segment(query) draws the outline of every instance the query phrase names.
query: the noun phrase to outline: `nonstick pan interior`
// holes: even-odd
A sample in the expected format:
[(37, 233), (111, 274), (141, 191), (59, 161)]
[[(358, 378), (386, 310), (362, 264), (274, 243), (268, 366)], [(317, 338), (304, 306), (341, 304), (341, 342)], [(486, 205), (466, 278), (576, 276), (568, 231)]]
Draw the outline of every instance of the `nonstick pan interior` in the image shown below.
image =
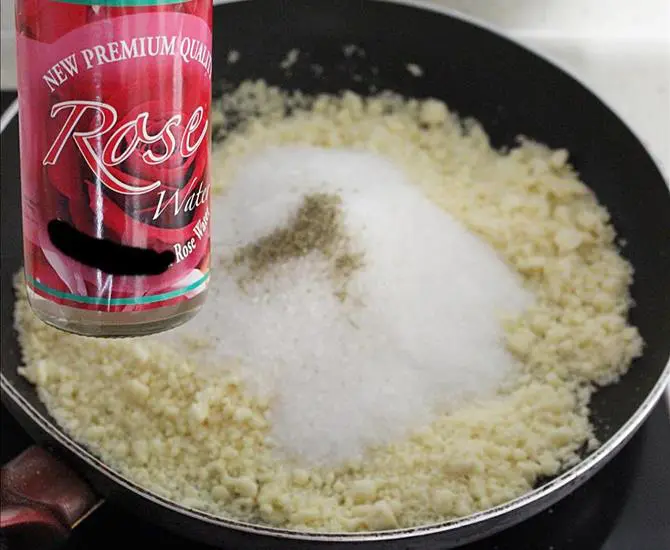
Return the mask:
[[(360, 92), (389, 89), (410, 97), (438, 97), (463, 116), (472, 116), (481, 122), (497, 147), (513, 146), (517, 135), (527, 135), (552, 147), (566, 147), (579, 173), (610, 212), (617, 232), (627, 243), (622, 252), (635, 267), (631, 321), (639, 328), (646, 343), (645, 353), (619, 383), (597, 392), (592, 402), (592, 418), (601, 441), (616, 437), (599, 454), (544, 488), (544, 492), (497, 511), (494, 517), (484, 514), (471, 519), (468, 526), (455, 523), (440, 538), (440, 548), (481, 537), (538, 511), (593, 473), (606, 454), (631, 435), (661, 393), (661, 379), (669, 374), (666, 367), (670, 350), (670, 197), (662, 176), (640, 142), (602, 102), (578, 82), (548, 62), (496, 34), (468, 22), (431, 11), (393, 3), (359, 0), (274, 0), (270, 2), (233, 2), (214, 9), (214, 93), (221, 93), (246, 79), (262, 78), (271, 84), (312, 93), (351, 89)], [(20, 355), (12, 326), (13, 304), (12, 275), (21, 266), (20, 210), (17, 129), (13, 123), (2, 136), (2, 350), (3, 400), (15, 411), (35, 437), (52, 442), (66, 438), (52, 421), (29, 384), (16, 373)], [(92, 469), (90, 459), (82, 461), (84, 450), (76, 444), (63, 453), (81, 467), (99, 490), (143, 507), (154, 519), (191, 532), (195, 537), (218, 543), (228, 540), (217, 522), (197, 512), (186, 517), (179, 507), (169, 511), (159, 498), (151, 504), (140, 496), (141, 489), (112, 482), (101, 464)], [(299, 60), (288, 72), (279, 66), (288, 50), (300, 49)], [(366, 53), (345, 56), (342, 48), (353, 43)], [(422, 77), (413, 76), (405, 66), (411, 62), (423, 67)], [(17, 395), (33, 408), (31, 420), (19, 406)], [(241, 59), (232, 65), (226, 61), (229, 50), (238, 50)], [(412, 548), (407, 540), (394, 548)], [(272, 548), (281, 539), (267, 539)], [(323, 66), (323, 73), (317, 73), (312, 66)], [(416, 548), (430, 548), (424, 540)], [(285, 542), (293, 549), (298, 542)]]

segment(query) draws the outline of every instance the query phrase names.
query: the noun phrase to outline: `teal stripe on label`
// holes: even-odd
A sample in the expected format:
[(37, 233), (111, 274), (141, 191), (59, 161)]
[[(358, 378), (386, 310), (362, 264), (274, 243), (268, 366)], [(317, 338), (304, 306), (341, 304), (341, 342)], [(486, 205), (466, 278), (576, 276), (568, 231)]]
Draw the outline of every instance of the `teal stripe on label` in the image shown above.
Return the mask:
[(59, 3), (97, 6), (120, 7), (130, 7), (153, 6), (176, 4), (189, 2), (192, 0), (52, 0)]
[(149, 304), (167, 300), (177, 297), (194, 290), (206, 282), (209, 277), (209, 272), (193, 283), (183, 288), (161, 294), (138, 297), (120, 298), (91, 297), (68, 293), (53, 289), (29, 276), (26, 276), (27, 281), (33, 286), (49, 295), (79, 303), (114, 306), (129, 305), (138, 305)]

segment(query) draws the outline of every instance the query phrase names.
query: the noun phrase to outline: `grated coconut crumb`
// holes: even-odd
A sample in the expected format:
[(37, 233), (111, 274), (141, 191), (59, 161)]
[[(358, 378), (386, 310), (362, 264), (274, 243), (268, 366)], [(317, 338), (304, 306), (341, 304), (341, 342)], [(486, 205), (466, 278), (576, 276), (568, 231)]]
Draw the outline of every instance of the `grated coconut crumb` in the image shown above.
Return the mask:
[(597, 386), (616, 382), (642, 350), (640, 334), (626, 322), (633, 269), (618, 253), (608, 214), (570, 166), (566, 150), (553, 151), (526, 138), (505, 154), (491, 148), (485, 131), (474, 121), (461, 121), (440, 102), (407, 100), (388, 92), (368, 99), (349, 92), (340, 97), (291, 95), (260, 82), (246, 82), (220, 103), (221, 111), (242, 113), (244, 120), (214, 151), (212, 180), (222, 193), (243, 157), (268, 146), (290, 144), (369, 151), (392, 158), (429, 197), (494, 248), (519, 272), (536, 301), (524, 314), (504, 323), (509, 349), (523, 365), (523, 375), (493, 398), (470, 404), (439, 417), (404, 440), (369, 451), (363, 459), (335, 467), (302, 469), (276, 457), (270, 437), (271, 403), (244, 390), (234, 362), (221, 366), (217, 383), (200, 375), (187, 356), (173, 353), (161, 340), (152, 338), (103, 342), (64, 333), (41, 323), (30, 310), (21, 279), (17, 278), (16, 325), (25, 366), (19, 372), (37, 386), (39, 397), (63, 429), (122, 474), (151, 491), (185, 505), (221, 515), (300, 531), (349, 532), (409, 527), (461, 517), (510, 500), (529, 491), (540, 478), (557, 474), (578, 461), (582, 445), (598, 446), (588, 419), (590, 395)]

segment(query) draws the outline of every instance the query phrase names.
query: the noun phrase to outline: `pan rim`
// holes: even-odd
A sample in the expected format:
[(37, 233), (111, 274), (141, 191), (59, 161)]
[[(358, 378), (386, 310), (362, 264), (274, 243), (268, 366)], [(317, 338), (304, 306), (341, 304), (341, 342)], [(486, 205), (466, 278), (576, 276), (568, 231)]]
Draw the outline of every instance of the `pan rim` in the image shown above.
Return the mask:
[[(108, 465), (71, 437), (32, 406), (2, 373), (0, 373), (0, 388), (3, 398), (7, 397), (42, 430), (58, 443), (84, 461), (87, 465), (125, 489), (157, 505), (199, 521), (203, 521), (214, 526), (237, 530), (251, 534), (308, 542), (379, 542), (391, 540), (414, 538), (447, 533), (459, 529), (476, 527), (480, 523), (502, 517), (508, 513), (524, 508), (534, 503), (542, 503), (546, 508), (566, 495), (558, 491), (567, 491), (572, 485), (579, 486), (598, 472), (632, 437), (641, 424), (645, 421), (664, 393), (665, 386), (670, 382), (670, 360), (659, 379), (637, 410), (621, 428), (600, 447), (585, 459), (549, 482), (526, 493), (508, 502), (465, 517), (444, 522), (411, 528), (363, 533), (309, 533), (287, 529), (273, 528), (236, 520), (189, 508), (159, 495), (139, 485)], [(511, 525), (501, 524), (486, 533), (490, 535)], [(534, 514), (529, 514), (518, 520), (520, 521)]]
[[(504, 517), (510, 512), (527, 509), (534, 503), (546, 508), (564, 496), (572, 486), (579, 486), (597, 473), (630, 439), (646, 419), (663, 395), (670, 382), (670, 356), (655, 385), (637, 409), (621, 427), (592, 454), (552, 480), (506, 503), (458, 519), (411, 528), (362, 533), (312, 533), (269, 527), (222, 517), (186, 507), (143, 488), (103, 462), (82, 445), (66, 434), (62, 428), (34, 408), (0, 371), (0, 390), (3, 400), (6, 396), (43, 431), (93, 469), (118, 485), (157, 505), (195, 520), (202, 521), (216, 527), (226, 528), (251, 534), (307, 542), (379, 542), (443, 534), (467, 528), (475, 528), (487, 521)], [(487, 31), (545, 61), (578, 83), (601, 102), (626, 128), (641, 145), (668, 188), (668, 178), (647, 145), (621, 116), (597, 93), (559, 62), (503, 33), (491, 25), (459, 11), (433, 4), (426, 0), (366, 0), (416, 8), (451, 17)], [(18, 100), (16, 98), (0, 118), (0, 135), (18, 114)], [(509, 524), (503, 522), (484, 532), (490, 535), (535, 514), (525, 513)], [(248, 0), (214, 0), (214, 6), (242, 2)], [(463, 543), (476, 538), (474, 534), (459, 541)]]

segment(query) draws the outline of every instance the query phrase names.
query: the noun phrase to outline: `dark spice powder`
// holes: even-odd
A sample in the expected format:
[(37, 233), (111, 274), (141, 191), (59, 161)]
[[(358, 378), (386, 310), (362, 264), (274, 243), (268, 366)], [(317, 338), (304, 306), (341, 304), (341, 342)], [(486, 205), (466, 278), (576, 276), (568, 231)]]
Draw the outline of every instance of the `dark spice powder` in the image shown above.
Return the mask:
[(247, 280), (259, 280), (275, 266), (316, 252), (321, 254), (328, 261), (333, 279), (337, 286), (336, 295), (342, 302), (346, 297), (346, 283), (355, 271), (362, 267), (363, 254), (350, 252), (350, 239), (344, 230), (341, 207), (343, 202), (337, 194), (313, 193), (305, 196), (296, 213), (286, 225), (278, 228), (254, 242), (237, 249), (233, 258), (233, 265), (237, 267), (246, 267), (247, 273), (240, 282)]

